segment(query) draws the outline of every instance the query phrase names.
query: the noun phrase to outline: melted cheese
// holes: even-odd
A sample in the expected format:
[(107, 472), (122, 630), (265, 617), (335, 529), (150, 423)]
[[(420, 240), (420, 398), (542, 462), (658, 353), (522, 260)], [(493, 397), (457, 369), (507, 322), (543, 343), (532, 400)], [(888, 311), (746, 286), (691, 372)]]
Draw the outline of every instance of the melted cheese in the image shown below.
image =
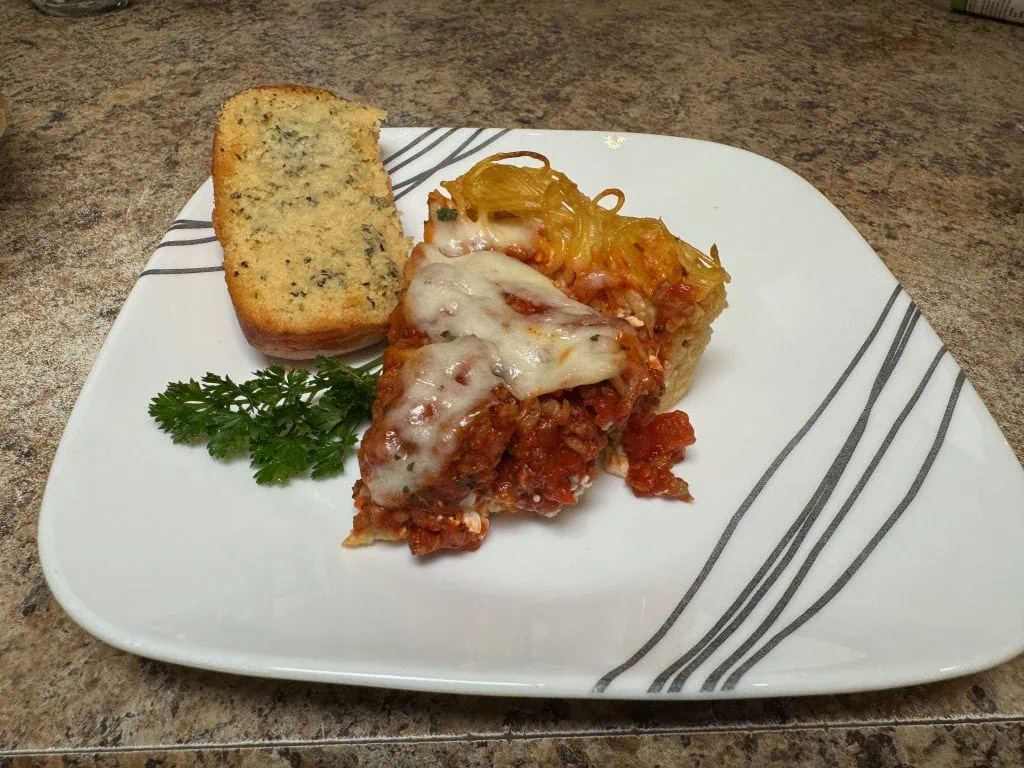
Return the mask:
[[(625, 366), (625, 355), (617, 339), (623, 327), (620, 321), (606, 317), (586, 305), (570, 299), (540, 273), (516, 259), (494, 252), (479, 252), (451, 259), (429, 246), (424, 251), (427, 261), (414, 275), (407, 289), (405, 308), (408, 319), (436, 343), (471, 335), (490, 343), (495, 351), (492, 370), (520, 400), (559, 390), (599, 382), (617, 376)], [(507, 304), (504, 297), (512, 295), (544, 308), (536, 314), (520, 314)]]
[[(403, 305), (409, 322), (429, 336), (430, 343), (416, 350), (404, 366), (402, 396), (388, 408), (384, 421), (388, 459), (371, 467), (364, 478), (374, 502), (382, 506), (401, 506), (410, 496), (443, 471), (458, 446), (458, 435), (478, 410), (489, 403), (491, 390), (504, 384), (518, 400), (615, 378), (627, 363), (617, 337), (628, 326), (567, 297), (539, 272), (511, 257), (495, 252), (478, 252), (450, 259), (436, 248), (427, 245), (419, 250), (425, 260), (410, 280)], [(511, 295), (542, 309), (534, 314), (520, 314), (505, 301)]]
[(529, 254), (535, 249), (536, 232), (531, 227), (518, 221), (492, 221), (483, 216), (475, 222), (460, 213), (454, 221), (442, 221), (437, 218), (436, 211), (431, 211), (434, 222), (433, 244), (448, 256), (455, 257), (464, 255), (471, 252), (489, 250), (504, 251), (513, 249)]
[(427, 345), (416, 350), (403, 367), (403, 395), (385, 412), (388, 455), (386, 462), (372, 466), (364, 479), (374, 502), (382, 506), (399, 506), (408, 495), (422, 487), (425, 481), (442, 470), (456, 447), (455, 436), (481, 405), (488, 402), (491, 390), (502, 383), (491, 371), (496, 354), (493, 346), (476, 337), (468, 337), (447, 343)]

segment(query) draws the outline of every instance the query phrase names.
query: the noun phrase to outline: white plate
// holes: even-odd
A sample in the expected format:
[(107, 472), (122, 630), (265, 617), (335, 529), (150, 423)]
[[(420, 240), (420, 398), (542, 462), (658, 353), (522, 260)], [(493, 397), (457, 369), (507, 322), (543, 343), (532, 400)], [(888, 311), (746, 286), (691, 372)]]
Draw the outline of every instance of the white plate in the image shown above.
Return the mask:
[(917, 683), (971, 672), (1004, 661), (1024, 649), (1024, 473), (990, 416), (934, 333), (855, 229), (824, 197), (792, 172), (764, 158), (725, 146), (680, 138), (579, 132), (387, 129), (382, 138), (407, 233), (420, 234), (428, 191), (491, 151), (541, 151), (591, 194), (614, 185), (627, 192), (626, 213), (661, 216), (671, 229), (704, 249), (716, 241), (733, 279), (729, 299), (685, 406), (699, 439), (679, 468), (697, 498), (691, 505), (634, 498), (617, 478), (601, 478), (581, 506), (553, 519), (497, 519), (478, 553), (416, 560), (400, 545), (345, 551), (339, 545), (350, 526), (354, 458), (343, 478), (258, 488), (245, 461), (218, 464), (199, 447), (174, 446), (147, 416), (147, 402), (169, 382), (213, 371), (240, 377), (268, 362), (246, 345), (233, 316), (220, 269), (221, 252), (210, 231), (211, 184), (197, 191), (132, 291), (82, 391), (60, 444), (43, 501), (39, 538), (45, 576), (62, 607), (88, 631), (118, 648), (170, 662), (253, 675), (469, 693), (615, 697), (719, 697), (828, 693)]

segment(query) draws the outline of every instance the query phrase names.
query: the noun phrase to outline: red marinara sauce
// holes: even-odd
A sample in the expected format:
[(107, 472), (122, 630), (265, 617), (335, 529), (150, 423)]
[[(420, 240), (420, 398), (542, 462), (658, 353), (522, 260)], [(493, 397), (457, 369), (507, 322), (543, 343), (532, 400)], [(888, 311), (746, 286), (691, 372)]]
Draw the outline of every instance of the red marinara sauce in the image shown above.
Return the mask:
[(545, 306), (534, 302), (528, 299), (512, 294), (505, 294), (504, 299), (506, 304), (516, 312), (523, 315), (531, 315), (541, 313), (549, 308)]
[(634, 413), (623, 436), (621, 445), (629, 462), (627, 482), (638, 496), (658, 496), (682, 500), (692, 500), (686, 482), (672, 473), (672, 466), (683, 458), (686, 448), (695, 442), (695, 435), (687, 414), (679, 410), (662, 414)]

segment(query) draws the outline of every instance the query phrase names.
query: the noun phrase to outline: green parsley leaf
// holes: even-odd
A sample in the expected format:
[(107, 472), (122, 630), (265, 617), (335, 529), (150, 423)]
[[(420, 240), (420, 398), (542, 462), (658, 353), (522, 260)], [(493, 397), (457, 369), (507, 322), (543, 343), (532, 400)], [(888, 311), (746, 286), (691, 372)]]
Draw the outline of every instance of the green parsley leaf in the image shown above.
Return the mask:
[(437, 211), (437, 220), (448, 222), (457, 220), (458, 212), (456, 208), (441, 207)]
[(321, 356), (316, 359), (316, 372), (274, 365), (255, 372), (250, 380), (240, 383), (208, 372), (201, 381), (174, 382), (149, 402), (149, 413), (174, 442), (187, 444), (206, 440), (208, 453), (217, 460), (248, 454), (258, 484), (283, 484), (295, 476), (309, 474), (314, 478), (332, 477), (343, 470), (345, 458), (358, 441), (357, 430), (370, 417), (381, 361), (380, 357), (356, 369), (329, 357)]

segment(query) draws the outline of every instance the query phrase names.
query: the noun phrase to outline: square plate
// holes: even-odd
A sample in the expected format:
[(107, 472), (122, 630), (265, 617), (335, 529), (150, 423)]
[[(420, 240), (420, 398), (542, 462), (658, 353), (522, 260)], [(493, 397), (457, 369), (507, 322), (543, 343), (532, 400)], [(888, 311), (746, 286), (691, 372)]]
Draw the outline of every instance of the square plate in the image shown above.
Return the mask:
[(691, 504), (636, 499), (616, 478), (602, 477), (580, 505), (549, 521), (538, 517), (496, 518), (484, 546), (477, 553), (417, 560), (402, 545), (342, 550), (352, 515), (351, 488), (359, 470), (353, 457), (343, 477), (267, 489), (254, 484), (247, 462), (213, 462), (202, 447), (174, 446), (147, 415), (148, 400), (172, 381), (217, 372), (241, 378), (269, 362), (245, 344), (225, 290), (219, 247), (210, 228), (212, 192), (208, 181), (186, 206), (131, 292), (84, 386), (61, 441), (43, 501), (39, 537), (44, 574), (61, 605), (85, 630), (126, 651), (181, 664), (252, 675), (455, 692), (522, 695), (690, 698), (832, 693), (917, 683), (967, 673), (1004, 661), (1024, 649), (1024, 473), (992, 418), (930, 327), (852, 225), (816, 190), (784, 167), (745, 151), (702, 141), (643, 134), (467, 129), (384, 129), (381, 139), (407, 233), (420, 235), (427, 192), (491, 152), (527, 149), (545, 154), (590, 194), (614, 186), (626, 191), (626, 213), (661, 216), (672, 230), (705, 250), (715, 241), (732, 276), (729, 302), (683, 407), (690, 413), (699, 439), (679, 468), (697, 499)]

